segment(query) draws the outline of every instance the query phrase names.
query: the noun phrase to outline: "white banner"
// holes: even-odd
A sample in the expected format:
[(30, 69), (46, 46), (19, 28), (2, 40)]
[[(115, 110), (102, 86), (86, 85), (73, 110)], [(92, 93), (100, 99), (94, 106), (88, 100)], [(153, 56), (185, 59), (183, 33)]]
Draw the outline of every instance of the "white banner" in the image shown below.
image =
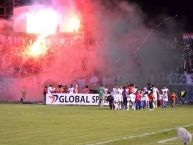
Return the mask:
[(163, 74), (157, 74), (153, 76), (151, 80), (152, 82), (157, 83), (166, 84), (181, 85), (193, 85), (193, 74), (171, 74), (167, 75)]
[[(57, 105), (98, 105), (99, 101), (99, 95), (97, 94), (64, 94), (58, 93), (54, 93), (51, 95), (47, 94), (46, 97), (46, 104)], [(105, 99), (103, 105), (108, 105), (108, 103)]]

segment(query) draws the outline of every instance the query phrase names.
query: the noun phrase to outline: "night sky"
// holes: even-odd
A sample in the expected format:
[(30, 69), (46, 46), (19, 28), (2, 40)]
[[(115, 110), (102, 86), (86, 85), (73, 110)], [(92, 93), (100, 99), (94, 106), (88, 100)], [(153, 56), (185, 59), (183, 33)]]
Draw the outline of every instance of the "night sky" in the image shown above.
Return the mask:
[[(157, 20), (156, 24), (157, 22), (158, 24), (161, 20), (162, 19), (157, 19), (159, 15), (164, 15), (174, 17), (172, 16), (178, 15), (178, 17), (176, 18), (179, 23), (183, 25), (184, 29), (184, 31), (191, 32), (193, 32), (193, 0), (127, 0), (128, 2), (133, 3), (137, 3), (140, 7), (148, 20), (153, 20), (153, 21)], [(111, 1), (115, 3), (116, 3), (119, 1), (125, 1), (123, 0), (102, 0), (104, 1), (108, 1), (108, 3)], [(28, 3), (33, 0), (18, 0), (20, 1), (24, 4)], [(13, 1), (11, 0), (0, 0), (0, 4), (4, 2)], [(36, 0), (39, 2), (44, 1), (42, 0)], [(3, 12), (1, 11), (0, 11), (1, 14)]]
[(142, 11), (146, 14), (147, 18), (154, 19), (159, 15), (163, 15), (163, 14), (174, 17), (172, 16), (178, 15), (177, 20), (178, 22), (183, 24), (184, 26), (184, 30), (187, 31), (193, 31), (193, 0), (127, 0), (130, 2), (137, 3), (141, 7)]

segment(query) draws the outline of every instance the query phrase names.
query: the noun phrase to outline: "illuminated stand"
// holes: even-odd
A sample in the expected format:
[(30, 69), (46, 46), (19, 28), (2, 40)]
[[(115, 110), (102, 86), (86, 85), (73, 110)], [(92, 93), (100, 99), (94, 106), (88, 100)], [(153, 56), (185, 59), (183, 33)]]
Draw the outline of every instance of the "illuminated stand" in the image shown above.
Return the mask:
[[(24, 85), (29, 92), (26, 101), (42, 101), (42, 87), (51, 83), (68, 85), (69, 83), (80, 80), (84, 83), (93, 71), (95, 66), (96, 54), (95, 49), (91, 49), (94, 45), (90, 40), (91, 36), (90, 29), (86, 27), (92, 25), (90, 24), (86, 25), (85, 20), (87, 21), (87, 14), (83, 9), (82, 4), (77, 4), (77, 9), (70, 10), (69, 6), (61, 5), (66, 7), (63, 9), (58, 3), (53, 6), (50, 2), (49, 4), (45, 1), (47, 4), (32, 5), (28, 3), (22, 3), (25, 1), (7, 0), (3, 0), (1, 1), (8, 2), (6, 6), (9, 6), (11, 14), (5, 17), (14, 18), (5, 20), (7, 29), (3, 28), (0, 34), (0, 51), (1, 55), (0, 62), (0, 86), (1, 100), (11, 100), (16, 101), (20, 100), (21, 94), (20, 90)], [(45, 25), (34, 23), (34, 21), (43, 21)], [(40, 30), (39, 27), (33, 27), (36, 25), (41, 26)], [(55, 27), (46, 27), (51, 25)], [(65, 12), (61, 11), (65, 9)], [(59, 15), (63, 15), (63, 18)], [(53, 21), (49, 21), (51, 18)]]
[[(11, 52), (12, 57), (11, 59), (17, 60), (8, 66), (14, 68), (8, 72), (9, 68), (2, 66), (2, 71), (0, 75), (3, 76), (5, 75), (17, 77), (27, 76), (37, 74), (43, 70), (49, 62), (47, 61), (51, 58), (54, 62), (54, 52), (62, 53), (66, 50), (74, 49), (75, 47), (79, 47), (78, 54), (79, 52), (79, 66), (85, 74), (88, 68), (89, 50), (90, 44), (89, 40), (90, 38), (90, 34), (88, 28), (85, 32), (85, 29), (81, 22), (83, 18), (81, 18), (79, 13), (75, 11), (74, 13), (67, 12), (64, 16), (59, 15), (59, 13), (50, 6), (40, 5), (30, 5), (23, 6), (21, 0), (17, 1), (15, 0), (10, 3), (13, 9), (13, 17), (12, 22), (13, 28), (13, 32), (7, 31), (5, 33), (0, 34), (0, 43), (6, 46), (1, 47), (2, 51), (5, 48)], [(2, 61), (7, 62), (6, 58), (2, 57)]]

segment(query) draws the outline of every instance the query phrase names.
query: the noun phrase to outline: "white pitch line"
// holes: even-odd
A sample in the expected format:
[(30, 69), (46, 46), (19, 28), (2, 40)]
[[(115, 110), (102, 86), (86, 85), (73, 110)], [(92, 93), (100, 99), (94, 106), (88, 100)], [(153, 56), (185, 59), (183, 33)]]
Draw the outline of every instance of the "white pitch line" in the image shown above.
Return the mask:
[(173, 141), (177, 139), (178, 139), (178, 137), (174, 137), (172, 138), (171, 138), (159, 141), (156, 143), (163, 144), (167, 142), (172, 141)]
[(181, 126), (173, 128), (163, 129), (164, 130), (155, 131), (147, 133), (136, 135), (131, 136), (127, 136), (123, 137), (110, 140), (108, 140), (104, 141), (91, 144), (85, 144), (88, 145), (99, 145), (108, 143), (122, 140), (131, 139), (135, 138), (148, 136), (164, 132), (174, 130), (180, 127), (189, 127), (193, 126), (193, 124), (189, 124), (187, 125)]

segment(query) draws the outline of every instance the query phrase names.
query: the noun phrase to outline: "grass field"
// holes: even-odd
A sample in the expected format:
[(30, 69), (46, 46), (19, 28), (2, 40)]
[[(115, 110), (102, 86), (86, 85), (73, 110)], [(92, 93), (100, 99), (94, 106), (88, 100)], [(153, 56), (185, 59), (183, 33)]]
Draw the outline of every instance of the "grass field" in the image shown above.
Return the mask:
[[(189, 131), (193, 133), (193, 105), (185, 106), (178, 106), (175, 108), (160, 109), (160, 108), (153, 111), (146, 110), (136, 111), (123, 111), (119, 110), (115, 111), (110, 110), (106, 107), (101, 109), (96, 107), (88, 106), (54, 106), (36, 105), (10, 104), (0, 104), (0, 145), (86, 145), (91, 144), (95, 145), (99, 144), (112, 145), (165, 145), (169, 144), (182, 145), (183, 143), (178, 139), (176, 139), (176, 127), (185, 126)], [(172, 140), (166, 141), (166, 139), (175, 138)]]

